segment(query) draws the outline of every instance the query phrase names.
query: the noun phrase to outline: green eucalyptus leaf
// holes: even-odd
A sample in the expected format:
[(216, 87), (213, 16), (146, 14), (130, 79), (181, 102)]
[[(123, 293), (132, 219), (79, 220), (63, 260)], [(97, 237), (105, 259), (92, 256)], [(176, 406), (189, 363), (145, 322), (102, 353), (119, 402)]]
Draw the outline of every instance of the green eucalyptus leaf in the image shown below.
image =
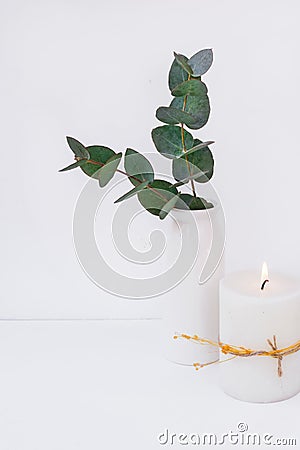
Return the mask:
[(186, 179), (187, 180), (180, 181), (173, 184), (172, 185), (172, 186), (177, 188), (182, 186), (188, 183), (190, 181)]
[(178, 97), (189, 95), (196, 96), (203, 96), (207, 95), (207, 88), (205, 84), (201, 81), (196, 79), (192, 79), (185, 81), (175, 87), (171, 92), (173, 96)]
[(67, 136), (66, 138), (69, 146), (75, 155), (76, 156), (80, 158), (90, 159), (90, 155), (87, 149), (84, 145), (74, 138)]
[[(155, 180), (149, 184), (149, 188), (145, 189), (138, 193), (138, 198), (142, 206), (151, 213), (158, 216), (166, 203), (177, 195), (178, 193), (177, 189), (172, 186), (169, 182), (162, 180)], [(150, 189), (151, 186), (154, 190)]]
[(141, 183), (125, 194), (115, 201), (114, 203), (118, 203), (123, 201), (124, 200), (128, 199), (137, 194), (148, 186), (149, 182), (147, 181), (142, 183)]
[(193, 73), (193, 71), (190, 66), (187, 62), (187, 57), (181, 54), (176, 54), (178, 53), (174, 52), (174, 56), (177, 62), (188, 74), (192, 75)]
[(188, 60), (187, 64), (192, 68), (194, 76), (201, 76), (208, 71), (212, 64), (213, 60), (213, 54), (212, 49), (205, 49), (198, 52), (194, 55)]
[(79, 160), (72, 164), (64, 168), (59, 170), (59, 172), (62, 172), (71, 170), (76, 168), (77, 167), (81, 166), (87, 162), (83, 159), (81, 160)]
[[(186, 100), (185, 108), (185, 112), (189, 114), (194, 118), (194, 122), (186, 123), (187, 127), (191, 129), (199, 129), (203, 127), (207, 123), (209, 116), (210, 112), (210, 108), (209, 99), (207, 95), (201, 96), (188, 96)], [(176, 97), (171, 101), (170, 107), (175, 108), (182, 110), (184, 103), (184, 97)]]
[(97, 172), (101, 169), (100, 168), (106, 164), (108, 160), (116, 154), (113, 150), (107, 147), (94, 145), (93, 146), (86, 147), (90, 155), (90, 160), (94, 161), (94, 163), (88, 162), (82, 165), (81, 168), (85, 174), (98, 180), (98, 176)]
[[(170, 69), (168, 79), (169, 89), (172, 91), (176, 86), (180, 84), (184, 81), (188, 79), (188, 74), (178, 62), (177, 62), (175, 58)], [(186, 62), (188, 61), (188, 58), (184, 57), (183, 57)]]
[(120, 163), (122, 157), (122, 153), (118, 153), (109, 158), (103, 167), (102, 166), (98, 172), (97, 171), (97, 176), (99, 180), (99, 184), (101, 188), (107, 185), (114, 175)]
[[(211, 152), (208, 147), (204, 147), (189, 154), (173, 160), (172, 168), (173, 176), (177, 181), (181, 181), (186, 179), (191, 176), (198, 175), (194, 177), (195, 182), (204, 183), (211, 179), (213, 175), (214, 165), (214, 160)], [(201, 140), (195, 139), (194, 146), (202, 144)]]
[[(145, 181), (152, 182), (154, 179), (154, 173), (153, 168), (151, 164), (145, 156), (138, 152), (132, 149), (127, 148), (125, 155), (125, 161), (124, 165), (127, 173), (128, 174), (133, 176), (128, 178), (132, 184), (136, 186)], [(138, 180), (131, 178), (134, 177), (138, 179)]]
[[(191, 179), (198, 181), (198, 179), (203, 179), (208, 175), (208, 171), (204, 170), (202, 170), (198, 167), (194, 165), (189, 161), (187, 161), (185, 157), (181, 157), (181, 158), (174, 160), (173, 161), (172, 167), (172, 171), (174, 178), (180, 182), (185, 182), (188, 178), (187, 174), (191, 173)], [(208, 181), (207, 178), (206, 181)]]
[[(175, 206), (178, 200), (179, 196), (179, 194), (175, 195), (174, 195), (162, 208), (159, 214), (159, 218), (162, 220), (164, 219)], [(174, 185), (173, 186), (174, 188)]]
[(184, 154), (188, 155), (194, 152), (195, 151), (199, 150), (208, 146), (215, 143), (215, 141), (205, 141), (207, 142), (203, 142), (198, 144), (194, 146)]
[[(165, 126), (158, 127), (152, 130), (152, 138), (156, 148), (162, 155), (170, 159), (177, 158), (184, 154), (184, 151), (182, 145), (182, 135), (181, 128), (176, 126), (170, 125), (163, 125)], [(193, 137), (188, 131), (184, 130), (184, 137), (186, 150), (192, 148), (194, 142)]]
[(197, 123), (197, 119), (196, 119), (192, 116), (186, 112), (176, 108), (170, 107), (159, 107), (156, 112), (156, 117), (161, 121), (168, 124), (173, 125), (181, 123), (183, 123), (191, 127), (195, 124)]
[(191, 180), (193, 180), (199, 177), (199, 173), (195, 173), (195, 174), (189, 176), (185, 179), (181, 180), (183, 181), (179, 181), (176, 183), (172, 184), (173, 187), (177, 187), (176, 188), (186, 184)]
[(189, 194), (184, 193), (179, 195), (179, 200), (177, 201), (176, 208), (179, 209), (201, 210), (205, 209), (209, 209), (214, 207), (214, 205), (203, 198), (194, 196)]

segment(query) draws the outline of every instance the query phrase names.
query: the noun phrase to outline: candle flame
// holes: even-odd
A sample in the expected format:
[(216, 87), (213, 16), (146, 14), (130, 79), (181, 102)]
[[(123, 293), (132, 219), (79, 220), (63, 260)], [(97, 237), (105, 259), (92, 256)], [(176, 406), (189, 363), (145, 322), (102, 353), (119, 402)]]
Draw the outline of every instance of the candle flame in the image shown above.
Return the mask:
[(263, 283), (267, 280), (269, 280), (268, 269), (267, 264), (265, 261), (262, 266), (261, 281), (261, 285), (263, 285)]

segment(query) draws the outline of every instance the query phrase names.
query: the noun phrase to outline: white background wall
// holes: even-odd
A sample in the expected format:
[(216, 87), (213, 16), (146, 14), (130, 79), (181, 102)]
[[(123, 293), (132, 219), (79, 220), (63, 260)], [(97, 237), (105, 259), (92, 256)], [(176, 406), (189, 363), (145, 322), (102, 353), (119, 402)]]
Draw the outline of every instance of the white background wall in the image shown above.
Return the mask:
[(160, 315), (160, 300), (134, 301), (114, 298), (98, 289), (85, 275), (77, 262), (72, 241), (72, 218), (75, 202), (87, 178), (79, 171), (59, 175), (57, 170), (71, 162), (72, 156), (65, 143), (65, 135), (75, 136), (87, 144), (104, 144), (120, 151), (130, 146), (146, 153), (153, 150), (149, 131), (158, 124), (153, 114), (157, 106), (168, 104), (170, 97), (167, 85), (167, 75), (174, 50), (191, 55), (201, 48), (214, 47), (215, 63), (205, 79), (210, 89), (212, 112), (209, 123), (197, 136), (215, 140), (214, 151), (216, 166), (214, 184), (222, 200), (227, 222), (227, 271), (253, 266), (258, 267), (265, 258), (269, 263), (270, 270), (279, 269), (299, 276), (299, 141), (299, 43), (300, 35), (299, 22), (300, 6), (297, 0), (286, 2), (275, 0), (241, 2), (237, 0), (143, 1), (53, 0), (49, 1), (16, 0), (1, 3), (0, 31), (1, 35), (1, 190), (1, 289), (0, 318), (62, 318), (155, 317)]

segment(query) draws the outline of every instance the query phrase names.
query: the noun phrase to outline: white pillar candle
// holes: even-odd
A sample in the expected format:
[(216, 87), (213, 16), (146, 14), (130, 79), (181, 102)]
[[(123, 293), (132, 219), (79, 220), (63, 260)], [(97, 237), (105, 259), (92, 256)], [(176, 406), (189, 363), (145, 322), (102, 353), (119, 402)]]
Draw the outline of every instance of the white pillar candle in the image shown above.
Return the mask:
[[(265, 283), (263, 291), (261, 287), (263, 282), (267, 275), (261, 276), (259, 272), (251, 271), (245, 271), (232, 274), (223, 279), (220, 284), (220, 343), (243, 347), (257, 351), (264, 350), (268, 352), (273, 350), (268, 339), (274, 345), (274, 336), (279, 350), (295, 344), (300, 340), (300, 283), (295, 279), (279, 274), (271, 274), (269, 281)], [(224, 391), (231, 396), (244, 401), (265, 403), (284, 400), (293, 396), (300, 391), (300, 351), (282, 357), (281, 363), (277, 358), (269, 356), (252, 356), (244, 357), (238, 356), (231, 360), (220, 364), (221, 383)], [(223, 355), (222, 359), (229, 359), (231, 354)]]

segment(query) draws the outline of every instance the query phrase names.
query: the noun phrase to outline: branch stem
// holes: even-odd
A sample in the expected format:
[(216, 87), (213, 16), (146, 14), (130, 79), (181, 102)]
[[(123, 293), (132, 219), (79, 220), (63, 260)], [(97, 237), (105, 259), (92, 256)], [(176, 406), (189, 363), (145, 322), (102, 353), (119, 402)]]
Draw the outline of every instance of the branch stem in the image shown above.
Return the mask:
[[(186, 153), (187, 149), (186, 149), (184, 133), (184, 125), (185, 124), (181, 123), (181, 133), (182, 147), (184, 152)], [(186, 155), (185, 154), (185, 158), (189, 174), (190, 178), (192, 175), (190, 164), (188, 160), (188, 156)], [(195, 184), (193, 179), (190, 180), (193, 194), (194, 197), (196, 197), (196, 193)], [(187, 100), (188, 95), (187, 94), (184, 98), (183, 103), (183, 109), (181, 110), (185, 111)], [(191, 75), (189, 73), (188, 78), (189, 81), (191, 79)]]

